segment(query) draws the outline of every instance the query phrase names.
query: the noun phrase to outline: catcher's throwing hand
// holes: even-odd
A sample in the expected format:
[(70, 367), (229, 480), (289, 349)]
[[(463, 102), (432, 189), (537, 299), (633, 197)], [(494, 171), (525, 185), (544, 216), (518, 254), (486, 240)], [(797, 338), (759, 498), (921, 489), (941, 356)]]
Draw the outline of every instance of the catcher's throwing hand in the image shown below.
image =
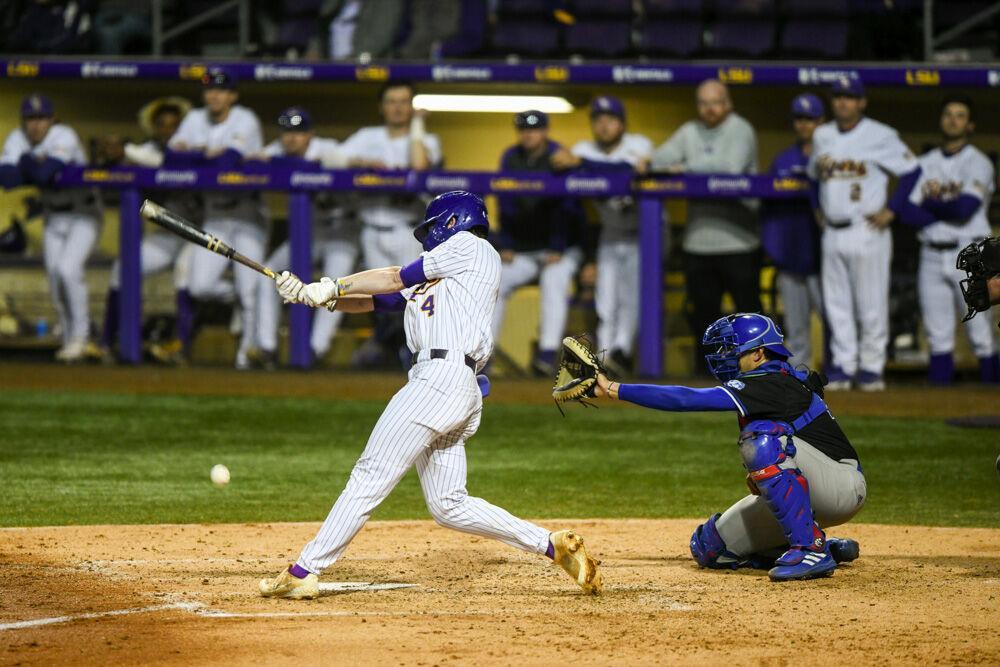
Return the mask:
[(563, 341), (562, 355), (552, 393), (554, 400), (559, 404), (571, 401), (581, 402), (585, 399), (605, 396), (616, 397), (616, 383), (610, 382), (606, 375), (606, 369), (584, 337), (566, 337)]

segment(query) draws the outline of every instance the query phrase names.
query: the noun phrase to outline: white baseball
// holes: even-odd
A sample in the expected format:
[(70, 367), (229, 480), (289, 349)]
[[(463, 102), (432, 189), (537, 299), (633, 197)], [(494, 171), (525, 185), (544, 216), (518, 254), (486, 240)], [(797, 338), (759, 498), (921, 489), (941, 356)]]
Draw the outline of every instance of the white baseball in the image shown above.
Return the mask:
[(212, 483), (219, 487), (222, 487), (228, 484), (230, 480), (230, 471), (225, 465), (217, 464), (211, 468), (210, 477)]

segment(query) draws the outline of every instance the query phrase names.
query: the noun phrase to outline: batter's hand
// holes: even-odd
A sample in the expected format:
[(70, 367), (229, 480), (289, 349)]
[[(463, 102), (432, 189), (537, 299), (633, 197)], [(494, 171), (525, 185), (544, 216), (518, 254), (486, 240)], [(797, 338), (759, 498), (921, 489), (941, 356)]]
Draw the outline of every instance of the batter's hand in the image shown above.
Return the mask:
[(282, 298), (285, 303), (302, 303), (300, 297), (305, 286), (301, 280), (289, 271), (284, 271), (275, 280), (278, 293)]
[(318, 307), (326, 305), (329, 302), (338, 298), (341, 294), (339, 281), (336, 281), (328, 277), (324, 277), (318, 282), (314, 282), (305, 286), (300, 297), (304, 304), (314, 307)]
[(884, 229), (888, 227), (895, 218), (895, 213), (886, 207), (877, 212), (866, 216), (865, 216), (871, 226), (877, 229)]

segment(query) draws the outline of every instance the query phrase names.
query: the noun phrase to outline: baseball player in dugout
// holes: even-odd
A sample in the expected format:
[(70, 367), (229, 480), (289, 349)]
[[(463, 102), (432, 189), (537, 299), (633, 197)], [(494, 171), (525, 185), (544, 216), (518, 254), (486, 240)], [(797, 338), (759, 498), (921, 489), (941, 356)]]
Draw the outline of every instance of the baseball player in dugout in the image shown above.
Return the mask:
[[(358, 168), (426, 170), (440, 165), (443, 159), (441, 145), (437, 136), (426, 131), (425, 123), (426, 112), (414, 110), (413, 102), (416, 91), (412, 84), (405, 82), (389, 82), (380, 90), (378, 107), (385, 124), (360, 129), (345, 140), (341, 148), (349, 157), (349, 166)], [(421, 220), (423, 202), (418, 196), (406, 193), (360, 195), (358, 199), (358, 215), (362, 223), (360, 240), (363, 262), (366, 267), (375, 267), (404, 264), (419, 253), (420, 247), (413, 239), (412, 230)], [(402, 321), (397, 313), (377, 313), (375, 336), (359, 349), (354, 359), (355, 366), (382, 364), (397, 367), (401, 363), (406, 367)]]
[[(956, 315), (966, 307), (962, 286), (963, 271), (955, 262), (959, 249), (982, 242), (991, 232), (986, 213), (994, 188), (994, 168), (988, 157), (969, 142), (975, 128), (974, 105), (967, 97), (951, 97), (943, 101), (939, 121), (942, 145), (919, 157), (921, 176), (901, 217), (904, 222), (920, 227), (918, 234), (921, 245), (918, 278), (919, 297), (924, 329), (930, 350), (929, 379), (934, 384), (949, 384), (954, 378), (954, 357)], [(987, 319), (966, 319), (966, 329), (973, 351), (978, 358), (981, 381), (988, 383), (1000, 382), (1000, 357), (997, 353), (992, 324)]]
[(285, 301), (352, 312), (403, 311), (407, 343), (412, 360), (407, 384), (392, 398), (379, 419), (345, 487), (314, 540), (305, 546), (296, 563), (273, 578), (260, 581), (259, 590), (264, 597), (314, 598), (319, 595), (318, 576), (338, 560), (374, 510), (414, 465), (430, 512), (440, 525), (475, 535), (496, 539), (521, 550), (548, 556), (561, 566), (586, 593), (599, 593), (603, 584), (597, 561), (589, 556), (580, 535), (568, 530), (551, 532), (466, 493), (466, 443), (478, 429), (489, 380), (477, 373), (486, 363), (494, 347), (490, 324), (501, 281), (501, 257), (486, 239), (490, 226), (482, 199), (466, 191), (444, 193), (429, 203), (424, 220), (413, 232), (424, 251), (407, 265), (375, 269), (336, 279), (325, 277), (307, 285), (286, 271), (277, 280), (278, 292)]
[[(822, 307), (819, 268), (819, 232), (812, 209), (808, 202), (797, 200), (768, 200), (761, 205), (761, 237), (763, 248), (777, 269), (776, 283), (784, 308), (784, 326), (786, 346), (794, 355), (788, 362), (794, 367), (800, 363), (811, 364), (812, 354), (810, 330), (811, 314), (816, 311), (822, 318)], [(812, 149), (812, 137), (815, 129), (824, 122), (823, 104), (817, 96), (806, 93), (793, 98), (791, 107), (792, 127), (796, 141), (775, 157), (768, 174), (776, 178), (804, 178)]]
[[(173, 268), (176, 293), (176, 340), (151, 346), (150, 351), (155, 359), (166, 362), (174, 362), (180, 359), (182, 350), (189, 345), (192, 320), (192, 300), (187, 284), (193, 247), (180, 237), (164, 230), (157, 230), (143, 236), (140, 248), (141, 272), (144, 277)], [(139, 125), (149, 140), (139, 144), (129, 142), (124, 145), (124, 163), (154, 168), (162, 166), (169, 142), (192, 105), (186, 99), (177, 97), (155, 99), (143, 106), (138, 115)], [(112, 267), (101, 338), (102, 352), (109, 360), (119, 332), (120, 318), (119, 308), (120, 262), (117, 258)], [(198, 220), (201, 216), (201, 198), (199, 194), (183, 190), (159, 190), (155, 195), (156, 200), (189, 220)]]
[[(550, 376), (554, 371), (557, 351), (564, 334), (569, 311), (568, 291), (583, 258), (583, 251), (576, 242), (580, 213), (578, 203), (570, 198), (503, 195), (498, 195), (500, 218), (498, 244), (503, 264), (500, 286), (500, 298), (493, 317), (493, 336), (498, 339), (502, 325), (506, 302), (517, 288), (538, 280), (540, 295), (540, 319), (537, 349), (532, 362), (532, 369), (538, 376)], [(517, 114), (514, 119), (518, 142), (502, 153), (500, 171), (550, 172), (555, 168), (551, 158), (563, 148), (549, 137), (549, 118), (542, 111), (532, 110)]]
[[(700, 332), (721, 315), (721, 301), (725, 291), (731, 295), (737, 310), (758, 313), (761, 309), (759, 294), (760, 246), (756, 200), (693, 199), (688, 202), (687, 220), (683, 243), (687, 298), (691, 331)], [(676, 173), (753, 174), (758, 171), (756, 134), (750, 123), (736, 113), (727, 86), (713, 79), (702, 82), (697, 88), (696, 97), (698, 119), (686, 122), (653, 153), (653, 169)], [(698, 351), (695, 345), (695, 369), (701, 368)]]
[[(867, 102), (862, 81), (844, 76), (831, 86), (831, 105), (833, 120), (817, 128), (813, 136), (813, 149), (808, 168), (809, 177), (819, 185), (813, 191), (817, 222), (823, 229), (821, 243), (821, 271), (824, 306), (830, 332), (831, 366), (827, 370), (829, 382), (826, 390), (847, 390), (854, 384), (862, 391), (881, 391), (886, 387), (883, 378), (889, 332), (889, 294), (892, 239), (889, 227), (906, 205), (920, 175), (920, 165), (894, 129), (865, 116)], [(888, 195), (889, 173), (899, 178), (891, 199)]]
[[(595, 301), (598, 318), (597, 339), (599, 347), (608, 350), (607, 364), (616, 374), (627, 375), (632, 371), (634, 345), (639, 321), (639, 269), (638, 212), (634, 198), (629, 195), (597, 200), (596, 206), (601, 228), (597, 247)], [(577, 142), (570, 151), (561, 148), (552, 157), (553, 165), (561, 169), (575, 168), (587, 173), (618, 171), (645, 173), (649, 167), (653, 146), (647, 137), (626, 131), (626, 115), (624, 105), (617, 97), (603, 95), (595, 98), (590, 107), (590, 116), (593, 139)]]
[(710, 350), (705, 356), (709, 370), (722, 384), (712, 388), (626, 384), (610, 381), (598, 366), (594, 395), (667, 411), (736, 411), (740, 430), (738, 443), (751, 493), (722, 513), (711, 517), (694, 531), (690, 543), (692, 556), (703, 567), (715, 569), (766, 568), (773, 582), (830, 576), (838, 564), (858, 558), (859, 544), (850, 539), (827, 538), (823, 529), (848, 522), (863, 506), (868, 491), (857, 453), (824, 401), (824, 377), (813, 371), (794, 369), (787, 361), (792, 356), (777, 325), (765, 315), (741, 313), (722, 317), (707, 329), (701, 343)]
[[(204, 107), (188, 111), (177, 131), (169, 141), (164, 164), (176, 167), (210, 166), (218, 168), (235, 168), (247, 157), (261, 152), (262, 136), (259, 120), (254, 112), (238, 103), (239, 97), (234, 76), (223, 69), (213, 69), (202, 78)], [(204, 231), (235, 247), (250, 259), (262, 261), (268, 236), (268, 222), (259, 193), (227, 192), (205, 192), (204, 199)], [(191, 296), (200, 301), (224, 301), (231, 297), (233, 289), (223, 276), (230, 263), (225, 258), (214, 253), (198, 252), (192, 255), (188, 286)], [(233, 269), (237, 305), (242, 313), (242, 330), (235, 361), (236, 368), (245, 369), (250, 367), (249, 353), (252, 349), (257, 328), (256, 279), (254, 270), (237, 264)], [(196, 303), (195, 316), (202, 312)]]
[[(329, 192), (317, 192), (312, 195), (313, 261), (320, 263), (324, 275), (346, 275), (355, 269), (359, 255), (359, 224), (350, 204), (351, 196)], [(277, 121), (281, 137), (265, 147), (261, 157), (271, 163), (292, 167), (306, 163), (320, 164), (325, 168), (344, 168), (349, 158), (337, 140), (315, 136), (311, 114), (303, 107), (291, 107), (282, 112)], [(258, 281), (258, 301), (259, 309), (257, 343), (260, 365), (267, 370), (275, 369), (281, 301), (268, 281)], [(344, 313), (337, 311), (331, 312), (324, 309), (317, 312), (312, 324), (311, 348), (317, 359), (326, 355)], [(267, 259), (267, 265), (276, 267), (291, 266), (290, 244), (286, 240)]]
[(85, 263), (98, 238), (102, 216), (100, 201), (94, 191), (85, 189), (63, 189), (54, 187), (55, 178), (66, 165), (85, 165), (87, 159), (77, 134), (71, 127), (57, 120), (53, 103), (44, 95), (32, 94), (22, 100), (20, 110), (21, 124), (6, 137), (0, 157), (0, 185), (7, 188), (29, 185), (39, 187), (44, 219), (44, 263), (52, 299), (58, 318), (63, 343), (56, 353), (56, 359), (68, 363), (81, 361), (87, 357), (90, 328), (88, 289), (85, 272)]

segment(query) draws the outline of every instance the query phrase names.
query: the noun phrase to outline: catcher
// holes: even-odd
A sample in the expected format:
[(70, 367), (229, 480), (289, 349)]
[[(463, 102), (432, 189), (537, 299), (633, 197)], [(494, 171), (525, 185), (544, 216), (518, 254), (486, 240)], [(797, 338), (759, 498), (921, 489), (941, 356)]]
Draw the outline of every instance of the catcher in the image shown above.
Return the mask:
[(722, 384), (712, 388), (623, 384), (609, 380), (598, 357), (577, 339), (565, 338), (563, 359), (553, 392), (556, 403), (600, 396), (667, 411), (736, 411), (741, 431), (738, 442), (751, 494), (696, 528), (689, 543), (692, 555), (700, 566), (714, 569), (767, 568), (772, 581), (810, 579), (832, 574), (838, 563), (852, 561), (860, 555), (857, 541), (826, 537), (823, 528), (846, 523), (863, 507), (868, 489), (856, 452), (823, 400), (824, 377), (816, 372), (797, 370), (786, 363), (791, 354), (777, 325), (764, 315), (741, 313), (720, 318), (707, 329), (701, 342), (712, 349), (705, 357), (710, 371)]
[(956, 268), (967, 273), (967, 278), (961, 281), (962, 295), (969, 310), (962, 321), (968, 321), (978, 313), (988, 311), (991, 306), (1000, 304), (1000, 237), (991, 237), (977, 243), (970, 244), (959, 253)]

